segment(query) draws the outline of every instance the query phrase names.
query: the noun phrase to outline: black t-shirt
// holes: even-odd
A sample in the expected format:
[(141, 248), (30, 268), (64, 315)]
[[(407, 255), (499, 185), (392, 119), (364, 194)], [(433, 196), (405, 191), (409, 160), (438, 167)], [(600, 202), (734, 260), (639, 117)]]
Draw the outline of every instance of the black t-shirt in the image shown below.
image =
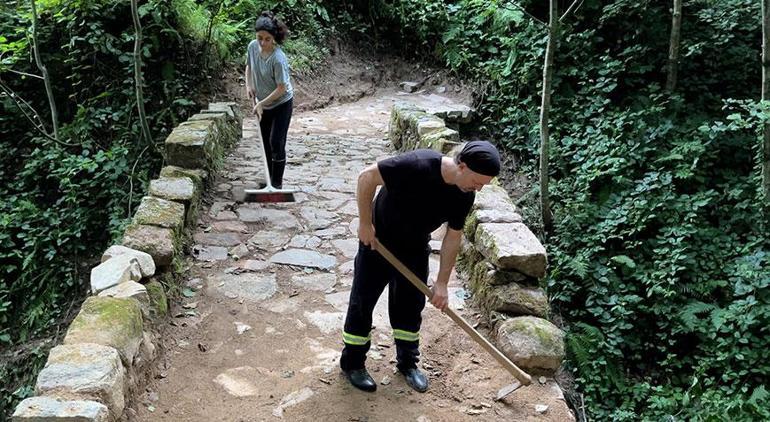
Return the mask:
[(374, 204), (374, 223), (377, 236), (383, 242), (397, 248), (418, 250), (425, 247), (430, 237), (430, 233), (446, 221), (451, 229), (461, 230), (475, 198), (475, 192), (463, 192), (457, 186), (448, 184), (443, 179), (441, 173), (442, 154), (432, 150), (416, 150), (404, 154), (386, 159), (378, 162), (378, 167), (385, 185), (380, 189)]

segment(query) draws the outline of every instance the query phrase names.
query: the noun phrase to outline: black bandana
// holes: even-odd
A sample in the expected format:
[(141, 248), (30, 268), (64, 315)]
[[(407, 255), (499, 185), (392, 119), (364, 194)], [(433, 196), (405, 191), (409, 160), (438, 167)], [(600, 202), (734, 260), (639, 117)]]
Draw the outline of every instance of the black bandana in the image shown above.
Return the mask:
[(494, 145), (486, 141), (473, 141), (467, 143), (458, 155), (459, 161), (463, 162), (473, 171), (480, 174), (494, 177), (499, 174), (501, 165), (499, 153)]

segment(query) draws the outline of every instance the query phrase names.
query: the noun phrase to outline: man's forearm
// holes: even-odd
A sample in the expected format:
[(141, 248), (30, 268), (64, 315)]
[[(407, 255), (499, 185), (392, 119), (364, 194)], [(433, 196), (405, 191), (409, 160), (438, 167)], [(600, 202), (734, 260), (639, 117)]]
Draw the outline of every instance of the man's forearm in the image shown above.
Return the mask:
[(439, 271), (436, 278), (436, 283), (443, 284), (445, 287), (448, 283), (451, 272), (454, 267), (462, 238), (461, 232), (451, 230), (447, 230), (443, 240), (440, 255), (440, 262)]
[(377, 185), (371, 174), (365, 171), (359, 175), (356, 193), (357, 202), (359, 214), (359, 224), (362, 225), (366, 224), (371, 225), (372, 223), (372, 203)]

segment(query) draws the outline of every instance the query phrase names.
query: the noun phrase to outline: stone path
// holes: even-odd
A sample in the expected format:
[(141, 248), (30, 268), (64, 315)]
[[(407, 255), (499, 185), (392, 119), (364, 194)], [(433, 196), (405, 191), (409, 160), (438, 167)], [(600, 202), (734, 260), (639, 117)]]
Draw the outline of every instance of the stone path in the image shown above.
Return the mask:
[[(172, 318), (164, 336), (166, 354), (146, 391), (136, 393), (130, 413), (138, 420), (182, 421), (256, 421), (267, 420), (358, 421), (569, 420), (568, 411), (554, 381), (544, 379), (499, 401), (494, 400), (498, 390), (514, 380), (447, 318), (427, 305), (422, 332), (423, 368), (431, 377), (431, 390), (425, 394), (414, 393), (394, 370), (394, 351), (387, 314), (387, 294), (382, 297), (374, 315), (373, 347), (367, 365), (380, 387), (374, 395), (353, 390), (339, 374), (340, 333), (348, 299), (357, 244), (357, 212), (354, 193), (357, 174), (365, 166), (392, 153), (385, 137), (390, 108), (395, 101), (409, 99), (429, 108), (446, 106), (446, 98), (385, 92), (355, 103), (295, 115), (290, 131), (285, 187), (297, 187), (296, 204), (235, 204), (232, 190), (252, 186), (262, 175), (257, 120), (251, 117), (244, 120), (244, 139), (227, 159), (224, 170), (215, 182), (209, 208), (202, 211), (190, 258), (186, 263), (182, 301), (172, 307)], [(451, 306), (462, 311), (470, 322), (479, 315), (465, 305), (463, 282), (453, 276), (450, 285)], [(431, 274), (437, 273), (438, 255), (431, 256)]]

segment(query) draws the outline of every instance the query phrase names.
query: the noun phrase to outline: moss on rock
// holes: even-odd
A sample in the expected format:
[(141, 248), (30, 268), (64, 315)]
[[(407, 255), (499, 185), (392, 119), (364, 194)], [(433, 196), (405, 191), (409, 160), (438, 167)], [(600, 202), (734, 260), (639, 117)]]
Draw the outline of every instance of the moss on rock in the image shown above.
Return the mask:
[(160, 172), (160, 177), (172, 177), (170, 178), (186, 177), (191, 178), (200, 192), (206, 187), (209, 180), (209, 173), (202, 169), (190, 169), (169, 165), (162, 168)]
[(140, 305), (136, 300), (107, 297), (89, 297), (83, 304), (79, 313), (70, 325), (63, 344), (93, 343), (113, 347), (118, 351), (125, 366), (130, 366), (142, 340), (143, 321)]
[(168, 313), (168, 302), (166, 293), (162, 283), (155, 279), (145, 284), (150, 301), (150, 308), (151, 316), (156, 317), (165, 317)]
[(134, 249), (145, 252), (152, 256), (156, 266), (160, 268), (168, 267), (171, 263), (173, 259), (181, 250), (181, 238), (175, 234), (172, 229), (154, 226), (135, 224), (131, 224), (126, 228), (121, 245)]
[(184, 228), (185, 216), (185, 208), (183, 204), (151, 196), (144, 196), (134, 216), (133, 221), (134, 224), (141, 224), (169, 228), (173, 230), (178, 236)]

